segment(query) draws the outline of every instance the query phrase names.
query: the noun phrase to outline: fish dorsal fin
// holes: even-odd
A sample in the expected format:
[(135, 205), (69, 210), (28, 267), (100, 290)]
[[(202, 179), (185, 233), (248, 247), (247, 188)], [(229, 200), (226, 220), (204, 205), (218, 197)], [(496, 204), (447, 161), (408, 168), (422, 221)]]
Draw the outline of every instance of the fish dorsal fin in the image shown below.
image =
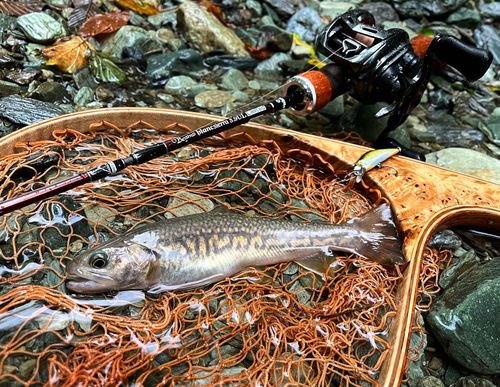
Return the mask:
[(332, 254), (328, 254), (324, 252), (320, 252), (301, 259), (296, 261), (296, 263), (308, 270), (309, 270), (321, 276), (327, 273), (332, 263), (336, 261), (336, 256)]

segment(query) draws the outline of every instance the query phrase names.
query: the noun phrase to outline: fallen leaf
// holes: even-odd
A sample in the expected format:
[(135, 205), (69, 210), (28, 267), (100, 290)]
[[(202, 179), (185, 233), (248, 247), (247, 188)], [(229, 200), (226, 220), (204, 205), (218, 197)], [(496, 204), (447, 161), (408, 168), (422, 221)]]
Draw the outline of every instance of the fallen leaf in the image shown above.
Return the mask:
[(118, 83), (123, 82), (126, 78), (126, 73), (110, 60), (95, 52), (90, 55), (89, 64), (90, 70), (93, 75), (99, 80), (103, 82), (114, 82)]
[(27, 1), (10, 1), (0, 0), (0, 12), (12, 16), (21, 16), (29, 13), (42, 11), (46, 7), (61, 9), (68, 6), (62, 5), (54, 5), (46, 3), (42, 1), (35, 0)]
[(100, 13), (100, 9), (94, 4), (93, 4), (92, 0), (73, 0), (73, 5), (75, 8), (68, 17), (68, 28), (76, 28), (80, 26), (90, 17)]
[(160, 13), (161, 11), (160, 7), (157, 0), (116, 0), (116, 3), (123, 7), (127, 8), (136, 12), (142, 13), (148, 15), (152, 15)]
[(79, 32), (82, 37), (87, 38), (95, 36), (100, 34), (113, 32), (117, 30), (123, 26), (127, 24), (130, 18), (130, 13), (127, 11), (120, 12), (118, 11), (114, 11), (108, 14), (99, 14), (94, 16), (90, 18), (80, 27)]
[(72, 73), (77, 68), (88, 64), (88, 51), (95, 51), (95, 48), (81, 37), (77, 36), (67, 37), (59, 39), (51, 46), (47, 47), (42, 50), (42, 53), (49, 58), (46, 64), (49, 65), (56, 65), (62, 72)]

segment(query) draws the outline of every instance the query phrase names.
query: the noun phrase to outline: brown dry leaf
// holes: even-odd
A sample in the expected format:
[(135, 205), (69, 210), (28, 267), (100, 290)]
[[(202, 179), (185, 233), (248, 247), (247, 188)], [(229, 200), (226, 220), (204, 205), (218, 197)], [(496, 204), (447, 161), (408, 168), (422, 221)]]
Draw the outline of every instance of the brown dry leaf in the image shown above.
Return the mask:
[(156, 0), (116, 0), (116, 3), (121, 6), (142, 14), (151, 15), (157, 14), (161, 12), (160, 6)]
[(79, 33), (82, 37), (87, 38), (95, 36), (100, 34), (113, 32), (117, 30), (123, 26), (127, 24), (130, 18), (130, 13), (127, 11), (120, 12), (118, 11), (114, 11), (108, 14), (99, 14), (92, 17), (87, 20), (80, 28)]
[(51, 46), (47, 47), (42, 50), (42, 53), (49, 58), (46, 65), (56, 65), (62, 72), (72, 73), (77, 68), (88, 64), (88, 55), (86, 55), (87, 50), (95, 51), (95, 48), (88, 42), (79, 36), (74, 36), (72, 37), (66, 37), (59, 39)]
[(62, 5), (53, 5), (46, 3), (42, 1), (35, 0), (27, 1), (10, 1), (0, 0), (0, 12), (12, 16), (21, 16), (29, 13), (42, 11), (45, 7), (49, 7), (57, 9), (61, 9), (67, 7)]

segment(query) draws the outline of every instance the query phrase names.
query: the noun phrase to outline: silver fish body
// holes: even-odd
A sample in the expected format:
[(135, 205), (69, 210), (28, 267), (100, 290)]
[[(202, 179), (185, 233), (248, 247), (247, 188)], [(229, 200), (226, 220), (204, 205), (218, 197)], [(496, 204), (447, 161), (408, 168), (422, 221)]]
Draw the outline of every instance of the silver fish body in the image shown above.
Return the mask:
[(67, 269), (70, 279), (66, 284), (69, 289), (76, 292), (89, 293), (128, 289), (146, 289), (159, 286), (163, 290), (174, 290), (198, 287), (224, 279), (248, 267), (270, 265), (283, 261), (313, 259), (334, 250), (352, 252), (385, 264), (400, 264), (404, 263), (396, 228), (392, 220), (390, 206), (384, 204), (358, 218), (354, 218), (340, 225), (334, 225), (324, 222), (302, 223), (279, 219), (250, 217), (238, 214), (213, 212), (176, 218), (146, 225), (111, 239), (85, 252), (68, 264)]

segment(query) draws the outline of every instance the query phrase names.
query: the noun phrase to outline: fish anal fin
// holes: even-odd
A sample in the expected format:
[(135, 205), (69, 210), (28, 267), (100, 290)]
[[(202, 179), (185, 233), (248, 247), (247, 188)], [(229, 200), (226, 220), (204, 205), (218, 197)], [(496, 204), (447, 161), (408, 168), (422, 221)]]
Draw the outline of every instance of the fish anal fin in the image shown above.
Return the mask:
[(318, 252), (320, 253), (315, 253), (307, 257), (296, 260), (295, 262), (306, 269), (311, 271), (321, 276), (327, 274), (330, 267), (332, 263), (336, 261), (336, 256), (332, 254), (328, 254), (324, 252)]

